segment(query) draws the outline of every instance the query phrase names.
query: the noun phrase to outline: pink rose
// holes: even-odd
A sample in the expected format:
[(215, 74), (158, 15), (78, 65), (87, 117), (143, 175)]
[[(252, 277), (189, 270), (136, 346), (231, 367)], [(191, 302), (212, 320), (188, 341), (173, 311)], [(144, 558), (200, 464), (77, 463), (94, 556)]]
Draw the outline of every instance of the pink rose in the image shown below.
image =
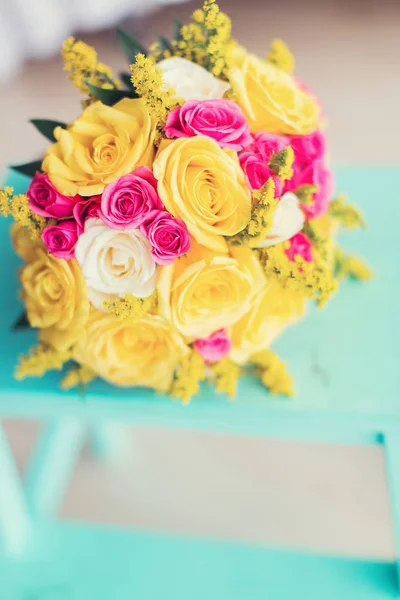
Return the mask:
[(323, 213), (327, 210), (329, 201), (333, 191), (333, 177), (332, 173), (325, 163), (326, 144), (326, 140), (322, 131), (318, 130), (308, 135), (300, 136), (290, 136), (289, 139), (295, 154), (295, 158), (293, 166), (294, 174), (292, 179), (286, 182), (284, 191), (292, 191), (296, 193), (297, 189), (305, 185), (315, 185), (318, 189), (312, 196), (312, 203), (303, 203), (302, 208), (307, 218), (313, 218)]
[(164, 130), (167, 138), (181, 137), (206, 136), (212, 138), (221, 146), (238, 152), (250, 144), (252, 140), (249, 127), (241, 109), (233, 101), (222, 99), (209, 99), (205, 100), (189, 100), (169, 113)]
[(289, 142), (293, 149), (295, 158), (293, 167), (295, 171), (305, 168), (312, 162), (318, 159), (323, 159), (326, 152), (326, 141), (325, 136), (321, 130), (317, 130), (309, 135), (299, 135), (289, 136)]
[(60, 219), (72, 216), (75, 204), (80, 198), (80, 196), (68, 197), (61, 194), (51, 182), (46, 174), (37, 172), (30, 183), (27, 193), (30, 208), (37, 214), (46, 217), (50, 217)]
[(231, 350), (232, 344), (224, 328), (213, 333), (206, 338), (198, 339), (194, 341), (194, 347), (199, 354), (204, 358), (206, 362), (214, 362), (220, 360), (229, 354)]
[(294, 261), (296, 255), (300, 255), (307, 262), (312, 262), (313, 258), (312, 253), (312, 247), (311, 242), (307, 236), (301, 232), (300, 232), (288, 240), (291, 246), (285, 250), (286, 254), (291, 261)]
[(252, 150), (267, 162), (272, 158), (272, 155), (286, 148), (290, 143), (286, 136), (264, 132), (257, 132), (253, 137), (253, 143), (246, 149)]
[(333, 174), (322, 159), (318, 159), (311, 162), (305, 169), (296, 169), (293, 178), (285, 182), (285, 191), (291, 191), (295, 192), (304, 185), (313, 185), (317, 187), (317, 191), (313, 193), (311, 203), (302, 203), (301, 206), (307, 218), (314, 218), (326, 212), (331, 197), (333, 193)]
[(150, 211), (157, 210), (163, 210), (163, 206), (157, 192), (157, 182), (151, 171), (148, 167), (140, 167), (131, 173), (121, 177), (114, 182), (107, 185), (102, 194), (100, 211), (99, 215), (105, 224), (112, 228), (119, 229), (130, 229), (139, 227), (144, 221)]
[(85, 223), (87, 219), (92, 218), (98, 218), (100, 209), (101, 196), (94, 196), (87, 198), (83, 198), (75, 204), (73, 211), (73, 216), (77, 223), (78, 234), (80, 235), (84, 230)]
[(240, 164), (245, 174), (247, 183), (251, 190), (259, 190), (270, 177), (273, 177), (275, 184), (276, 196), (280, 195), (282, 185), (280, 179), (273, 173), (264, 160), (260, 158), (254, 153), (245, 151), (240, 157)]
[(167, 211), (161, 211), (156, 213), (151, 213), (150, 219), (141, 226), (141, 231), (148, 239), (152, 247), (152, 255), (155, 262), (161, 265), (167, 265), (173, 263), (176, 258), (185, 254), (191, 249), (191, 238), (184, 221), (174, 217)]
[(263, 132), (258, 132), (253, 136), (253, 140), (251, 144), (241, 152), (239, 158), (241, 166), (246, 176), (247, 183), (251, 189), (260, 189), (265, 182), (272, 176), (275, 183), (275, 195), (280, 197), (282, 190), (282, 180), (274, 174), (268, 166), (268, 163), (274, 153), (281, 151), (289, 145), (289, 141), (286, 137), (274, 134)]
[(61, 221), (56, 225), (46, 227), (42, 233), (42, 239), (50, 253), (59, 258), (68, 260), (74, 258), (74, 252), (75, 246), (78, 240), (77, 222), (73, 219)]

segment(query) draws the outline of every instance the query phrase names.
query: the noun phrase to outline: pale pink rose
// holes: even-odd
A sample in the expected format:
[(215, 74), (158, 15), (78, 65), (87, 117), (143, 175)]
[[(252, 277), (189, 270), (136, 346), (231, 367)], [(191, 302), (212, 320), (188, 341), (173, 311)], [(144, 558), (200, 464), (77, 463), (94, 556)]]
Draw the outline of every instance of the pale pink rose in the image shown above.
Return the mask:
[(252, 140), (249, 127), (242, 111), (239, 106), (230, 100), (220, 99), (207, 99), (205, 100), (189, 100), (169, 113), (164, 130), (167, 138), (192, 137), (200, 135), (212, 138), (221, 146), (238, 152), (250, 144)]
[(300, 232), (288, 240), (291, 246), (285, 250), (286, 254), (291, 261), (295, 261), (295, 256), (298, 255), (302, 257), (306, 262), (312, 262), (313, 258), (312, 253), (312, 247), (311, 242), (307, 236), (301, 232)]
[(81, 200), (80, 196), (65, 196), (60, 193), (51, 182), (46, 174), (37, 172), (31, 182), (27, 191), (28, 203), (33, 212), (42, 216), (60, 219), (72, 216), (74, 207), (77, 201)]
[(83, 198), (75, 204), (73, 211), (73, 216), (77, 223), (78, 234), (80, 235), (84, 230), (85, 223), (87, 219), (92, 218), (98, 218), (100, 209), (101, 196), (94, 196), (87, 198)]
[(252, 189), (260, 189), (271, 176), (275, 183), (275, 194), (278, 198), (282, 192), (282, 180), (274, 174), (268, 166), (268, 163), (274, 154), (286, 148), (289, 144), (288, 139), (284, 136), (263, 132), (258, 132), (253, 137), (252, 143), (241, 152), (239, 158), (241, 166), (245, 174), (248, 185)]
[(195, 340), (194, 345), (195, 350), (209, 363), (215, 362), (222, 359), (228, 355), (231, 350), (232, 346), (231, 340), (229, 338), (225, 329), (221, 329), (213, 333), (206, 338), (202, 338)]
[(61, 221), (56, 225), (46, 227), (43, 231), (41, 237), (49, 252), (58, 258), (66, 259), (66, 260), (74, 258), (74, 254), (75, 246), (78, 240), (77, 222), (74, 219)]
[(173, 263), (177, 257), (184, 255), (191, 249), (191, 238), (184, 221), (178, 218), (174, 217), (167, 211), (161, 211), (156, 213), (152, 212), (149, 219), (141, 227), (141, 231), (149, 241), (152, 247), (152, 257), (157, 264), (166, 265)]
[(102, 194), (101, 205), (99, 215), (105, 224), (114, 229), (130, 229), (139, 227), (144, 221), (150, 211), (157, 210), (163, 210), (163, 206), (157, 192), (157, 182), (151, 171), (148, 167), (139, 167), (130, 174), (124, 175), (114, 182), (107, 185)]
[(306, 168), (302, 169), (296, 170), (292, 179), (285, 182), (285, 192), (290, 191), (295, 192), (304, 185), (312, 185), (316, 186), (317, 190), (312, 196), (312, 203), (302, 203), (301, 206), (307, 218), (314, 218), (324, 213), (328, 209), (329, 201), (333, 193), (334, 184), (332, 171), (326, 165), (323, 159), (317, 159), (310, 163)]

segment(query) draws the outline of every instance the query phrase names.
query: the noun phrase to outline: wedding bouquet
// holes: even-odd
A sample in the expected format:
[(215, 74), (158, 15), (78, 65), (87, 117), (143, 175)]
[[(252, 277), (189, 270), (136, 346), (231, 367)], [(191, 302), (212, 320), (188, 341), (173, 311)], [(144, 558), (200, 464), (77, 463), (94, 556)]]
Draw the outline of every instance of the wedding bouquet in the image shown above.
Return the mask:
[(233, 396), (241, 371), (253, 372), (272, 393), (292, 394), (292, 382), (282, 362), (269, 347), (284, 328), (302, 318), (309, 300), (322, 306), (337, 288), (337, 279), (345, 275), (368, 277), (368, 271), (359, 260), (345, 255), (334, 244), (338, 226), (362, 226), (362, 215), (340, 196), (333, 200), (333, 176), (327, 164), (322, 110), (318, 98), (292, 74), (295, 60), (283, 42), (275, 39), (265, 59), (249, 53), (232, 38), (230, 21), (213, 0), (206, 0), (187, 25), (177, 24), (173, 40), (162, 37), (147, 50), (122, 29), (117, 34), (131, 69), (116, 80), (110, 68), (99, 62), (94, 49), (70, 37), (64, 42), (62, 56), (69, 79), (84, 94), (83, 111), (71, 124), (39, 119), (31, 122), (52, 142), (42, 160), (12, 168), (33, 177), (25, 194), (14, 196), (11, 187), (0, 191), (1, 213), (13, 216), (12, 237), (15, 249), (25, 262), (19, 273), (25, 312), (18, 322), (38, 329), (39, 344), (19, 360), (16, 377), (40, 376), (50, 369), (67, 369), (61, 386), (68, 388), (100, 377), (118, 386), (146, 386), (188, 401), (206, 378), (219, 390)]

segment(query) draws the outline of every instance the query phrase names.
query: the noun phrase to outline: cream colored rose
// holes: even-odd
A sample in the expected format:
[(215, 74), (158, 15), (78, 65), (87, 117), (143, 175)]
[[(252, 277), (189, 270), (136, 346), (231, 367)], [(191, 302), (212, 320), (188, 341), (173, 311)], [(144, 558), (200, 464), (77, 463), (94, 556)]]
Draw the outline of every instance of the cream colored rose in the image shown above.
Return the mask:
[(189, 350), (181, 337), (161, 316), (149, 314), (136, 323), (127, 323), (110, 314), (93, 309), (90, 315), (86, 326), (74, 351), (74, 359), (80, 364), (90, 368), (101, 377), (113, 384), (121, 386), (144, 386), (166, 392), (169, 387), (181, 357)]
[(56, 128), (54, 132), (57, 142), (48, 149), (41, 167), (60, 193), (71, 196), (78, 194), (85, 196), (100, 194), (106, 185), (131, 172), (138, 166), (151, 166), (154, 155), (155, 126), (142, 99), (132, 99), (124, 98), (111, 107), (98, 102), (90, 104), (68, 129)]
[(249, 310), (253, 298), (263, 286), (265, 278), (260, 265), (249, 248), (241, 247), (231, 248), (231, 255), (218, 255), (195, 243), (190, 252), (168, 267), (164, 267), (160, 276), (158, 288), (159, 296), (159, 313), (190, 341), (196, 338), (204, 338), (217, 330), (231, 326), (244, 314)]
[(278, 283), (267, 282), (262, 289), (253, 299), (250, 309), (230, 330), (230, 335), (232, 342), (231, 358), (240, 365), (246, 363), (254, 353), (267, 349), (283, 329), (303, 316), (305, 309), (305, 297), (300, 294), (285, 289)]
[(182, 138), (167, 142), (161, 148), (153, 166), (154, 175), (158, 181), (158, 193), (167, 210), (175, 216), (184, 220), (190, 232), (198, 243), (217, 252), (227, 252), (227, 244), (223, 236), (232, 236), (242, 230), (249, 222), (251, 211), (251, 193), (248, 187), (236, 153), (221, 149), (215, 141), (207, 137), (197, 136), (190, 138)]
[(127, 230), (118, 230), (109, 228), (99, 219), (87, 219), (84, 232), (80, 237), (75, 249), (75, 256), (81, 268), (87, 284), (89, 297), (91, 301), (97, 308), (101, 308), (104, 300), (111, 300), (115, 298), (121, 298), (128, 294), (143, 298), (151, 295), (155, 290), (157, 278), (157, 267), (151, 256), (151, 245), (141, 232), (137, 229)]
[(302, 230), (305, 219), (304, 214), (300, 207), (299, 199), (293, 192), (286, 192), (281, 198), (277, 206), (273, 215), (273, 224), (271, 229), (263, 240), (256, 243), (254, 247), (261, 248), (274, 245), (289, 239)]
[(30, 261), (20, 270), (20, 277), (23, 290), (23, 296), (29, 321), (32, 327), (40, 328), (40, 339), (58, 349), (65, 350), (74, 345), (80, 336), (89, 313), (89, 302), (85, 282), (80, 268), (76, 260), (67, 260), (59, 259), (48, 253), (47, 249), (38, 245), (34, 253), (30, 255)]
[(303, 135), (313, 132), (319, 126), (320, 108), (314, 97), (302, 89), (291, 74), (279, 69), (272, 64), (238, 47), (235, 52), (234, 57), (235, 64), (230, 73), (230, 81), (235, 94), (235, 100), (242, 109), (253, 133), (260, 131), (281, 134), (298, 134)]
[(218, 99), (223, 97), (226, 91), (230, 90), (230, 85), (226, 82), (220, 80), (206, 70), (202, 66), (180, 57), (173, 57), (162, 60), (156, 66), (161, 69), (166, 86), (173, 88), (177, 96), (186, 100)]

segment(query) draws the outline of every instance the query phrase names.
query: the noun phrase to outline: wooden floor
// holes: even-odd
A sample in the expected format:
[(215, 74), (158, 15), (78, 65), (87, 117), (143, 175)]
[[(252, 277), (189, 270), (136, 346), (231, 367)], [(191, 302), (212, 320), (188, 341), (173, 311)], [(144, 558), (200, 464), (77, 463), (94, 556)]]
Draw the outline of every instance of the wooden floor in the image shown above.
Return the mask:
[[(128, 523), (140, 527), (194, 531), (270, 542), (279, 545), (388, 559), (394, 554), (381, 450), (266, 440), (221, 438), (214, 434), (162, 431), (136, 427), (132, 432), (132, 452), (123, 465), (99, 465), (84, 455), (62, 509), (64, 515), (97, 518), (119, 524)], [(400, 137), (400, 2), (364, 0), (301, 2), (297, 0), (266, 1), (246, 0), (221, 0), (221, 5), (232, 13), (235, 36), (252, 50), (261, 54), (267, 51), (270, 39), (278, 36), (284, 38), (297, 56), (298, 76), (308, 83), (321, 98), (330, 121), (329, 136), (332, 159), (339, 164), (400, 165), (399, 141)], [(0, 148), (0, 170), (9, 162), (30, 160), (39, 156), (44, 147), (40, 138), (26, 122), (29, 117), (72, 119), (79, 110), (79, 96), (66, 80), (57, 57), (47, 61), (28, 64), (18, 78), (0, 87), (0, 130), (2, 137)], [(196, 3), (191, 2), (179, 8), (167, 9), (141, 22), (128, 23), (146, 43), (159, 32), (168, 33), (173, 14), (187, 15)], [(84, 36), (99, 49), (100, 59), (118, 68), (124, 66), (114, 46), (114, 32)], [(18, 424), (14, 422), (7, 427), (22, 466), (35, 431), (35, 424)], [(250, 506), (244, 500), (243, 490), (250, 489), (259, 500)], [(233, 517), (239, 509), (244, 519), (238, 524)]]

